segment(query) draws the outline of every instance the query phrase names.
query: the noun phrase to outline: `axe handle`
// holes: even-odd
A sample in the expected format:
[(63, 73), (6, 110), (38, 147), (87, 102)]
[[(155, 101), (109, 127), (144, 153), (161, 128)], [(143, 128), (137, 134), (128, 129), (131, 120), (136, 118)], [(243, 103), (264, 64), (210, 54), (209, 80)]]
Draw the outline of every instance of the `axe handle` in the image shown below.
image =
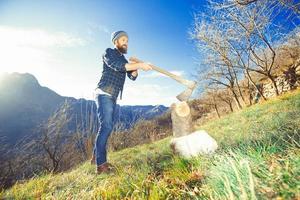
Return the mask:
[[(192, 87), (190, 86), (194, 83), (189, 82), (191, 81), (185, 80), (185, 79), (170, 72), (154, 65), (150, 64), (151, 67), (156, 71), (166, 75), (182, 84), (187, 86), (188, 87)], [(141, 63), (139, 62), (144, 62), (136, 58), (130, 58), (130, 61)]]

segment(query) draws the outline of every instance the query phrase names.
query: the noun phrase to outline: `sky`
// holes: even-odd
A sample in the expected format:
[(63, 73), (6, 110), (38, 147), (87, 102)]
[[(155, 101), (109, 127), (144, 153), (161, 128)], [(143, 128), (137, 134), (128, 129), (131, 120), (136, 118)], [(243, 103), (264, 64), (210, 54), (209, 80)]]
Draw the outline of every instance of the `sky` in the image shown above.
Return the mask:
[[(197, 66), (197, 51), (188, 34), (193, 22), (193, 14), (198, 10), (203, 8), (204, 1), (196, 0), (153, 0), (149, 1), (143, 0), (97, 0), (36, 1), (0, 0), (0, 73), (9, 72), (31, 73), (36, 77), (41, 85), (48, 87), (63, 96), (69, 96), (94, 100), (94, 90), (101, 77), (102, 69), (102, 63), (101, 56), (107, 47), (113, 47), (110, 40), (111, 32), (124, 29), (129, 35), (128, 53), (124, 57), (134, 56), (189, 79), (193, 80), (193, 74)], [(177, 101), (176, 96), (186, 88), (174, 80), (153, 71), (139, 71), (139, 75), (135, 82), (126, 77), (122, 99), (118, 99), (118, 105), (163, 105), (168, 106)], [(194, 93), (192, 97), (198, 95)]]

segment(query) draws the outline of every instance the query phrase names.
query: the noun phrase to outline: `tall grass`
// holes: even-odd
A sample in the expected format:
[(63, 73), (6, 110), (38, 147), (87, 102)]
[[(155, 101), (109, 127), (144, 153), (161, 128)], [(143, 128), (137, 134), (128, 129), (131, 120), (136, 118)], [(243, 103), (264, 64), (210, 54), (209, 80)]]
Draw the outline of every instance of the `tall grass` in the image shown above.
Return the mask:
[(209, 122), (202, 126), (195, 126), (199, 129), (205, 129), (219, 142), (220, 147), (213, 156), (199, 156), (189, 159), (185, 159), (172, 154), (169, 144), (171, 137), (165, 138), (157, 142), (141, 145), (108, 154), (108, 160), (116, 165), (117, 170), (115, 174), (96, 175), (94, 166), (86, 163), (67, 172), (55, 175), (47, 174), (34, 178), (28, 182), (15, 184), (11, 189), (1, 192), (1, 197), (9, 199), (32, 199), (37, 198), (48, 199), (244, 199), (300, 199), (300, 148), (299, 144), (300, 138), (300, 90), (267, 102), (253, 106)]

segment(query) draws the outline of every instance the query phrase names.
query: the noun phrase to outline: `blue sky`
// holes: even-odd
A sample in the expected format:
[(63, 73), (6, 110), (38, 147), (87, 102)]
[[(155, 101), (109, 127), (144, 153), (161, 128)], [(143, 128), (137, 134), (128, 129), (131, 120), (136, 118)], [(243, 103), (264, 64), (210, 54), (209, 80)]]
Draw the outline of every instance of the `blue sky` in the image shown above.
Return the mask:
[[(101, 56), (106, 48), (113, 46), (109, 39), (112, 32), (118, 30), (125, 30), (129, 35), (129, 48), (126, 57), (135, 56), (191, 80), (201, 58), (189, 37), (188, 31), (192, 28), (193, 20), (193, 13), (205, 9), (206, 0), (96, 0), (67, 0), (63, 1), (59, 0), (44, 1), (32, 0), (23, 1), (13, 0), (0, 0), (0, 73), (7, 72), (28, 72), (36, 76), (41, 85), (49, 87), (61, 95), (79, 98), (93, 99), (95, 87), (101, 76), (102, 70)], [(176, 96), (186, 88), (173, 80), (153, 71), (145, 72), (139, 70), (139, 76), (134, 82), (127, 78), (124, 86), (123, 99), (117, 102), (122, 105), (153, 105), (162, 104), (168, 106), (177, 101)], [(284, 28), (288, 32), (292, 24), (287, 21)], [(275, 21), (285, 20), (285, 16), (280, 14)], [(198, 97), (195, 91), (192, 97)], [(295, 20), (298, 25), (299, 20)]]
[[(87, 1), (72, 0), (62, 1), (28, 1), (0, 0), (0, 21), (1, 43), (5, 44), (0, 52), (6, 58), (0, 62), (0, 71), (9, 72), (15, 71), (32, 73), (37, 77), (41, 85), (49, 87), (61, 95), (94, 99), (93, 91), (101, 76), (102, 68), (101, 55), (107, 47), (112, 47), (110, 40), (110, 33), (117, 30), (125, 30), (129, 35), (129, 48), (126, 57), (135, 56), (189, 79), (196, 67), (195, 59), (198, 55), (194, 46), (189, 39), (188, 31), (193, 21), (193, 14), (197, 9), (201, 9), (203, 2), (195, 0), (157, 0), (149, 1), (137, 0), (123, 1), (119, 0)], [(186, 88), (177, 82), (152, 71), (146, 72), (140, 71), (136, 81), (126, 80), (122, 100), (117, 100), (120, 105), (150, 105), (163, 104), (167, 106), (176, 101), (175, 96)]]

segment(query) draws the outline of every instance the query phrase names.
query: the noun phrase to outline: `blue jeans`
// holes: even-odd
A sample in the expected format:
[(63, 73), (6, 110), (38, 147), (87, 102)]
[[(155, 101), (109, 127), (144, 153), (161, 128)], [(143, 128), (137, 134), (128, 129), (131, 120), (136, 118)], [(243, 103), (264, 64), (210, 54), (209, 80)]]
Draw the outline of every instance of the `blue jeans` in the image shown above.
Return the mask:
[(107, 144), (107, 141), (113, 129), (114, 123), (114, 115), (116, 104), (116, 99), (110, 96), (103, 94), (96, 95), (97, 114), (99, 122), (99, 127), (97, 135), (95, 140), (94, 151), (97, 166), (101, 165), (107, 161), (107, 152), (106, 148)]

